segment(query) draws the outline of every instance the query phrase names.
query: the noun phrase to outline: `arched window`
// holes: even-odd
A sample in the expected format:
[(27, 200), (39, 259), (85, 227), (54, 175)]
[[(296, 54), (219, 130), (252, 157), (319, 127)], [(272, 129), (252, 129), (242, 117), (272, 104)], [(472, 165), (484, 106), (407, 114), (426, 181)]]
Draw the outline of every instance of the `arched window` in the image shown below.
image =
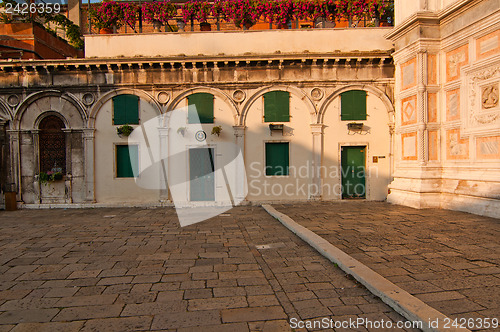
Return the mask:
[(39, 127), (40, 130), (39, 139), (40, 172), (60, 172), (65, 174), (66, 168), (66, 147), (65, 134), (62, 130), (65, 126), (62, 120), (58, 117), (54, 115), (50, 115), (41, 120)]

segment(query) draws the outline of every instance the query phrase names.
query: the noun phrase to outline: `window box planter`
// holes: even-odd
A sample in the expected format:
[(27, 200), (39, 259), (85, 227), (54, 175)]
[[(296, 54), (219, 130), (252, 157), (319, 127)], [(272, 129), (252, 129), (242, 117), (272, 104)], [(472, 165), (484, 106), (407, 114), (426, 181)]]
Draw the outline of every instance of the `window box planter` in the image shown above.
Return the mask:
[(363, 128), (363, 123), (359, 123), (351, 122), (353, 123), (348, 123), (347, 126), (349, 130), (362, 130)]
[(202, 23), (200, 23), (200, 31), (211, 31), (211, 24), (204, 22)]
[(128, 125), (123, 125), (117, 128), (117, 134), (121, 137), (127, 137), (131, 134), (134, 129), (132, 126)]
[(281, 131), (282, 136), (283, 135), (284, 125), (282, 124), (269, 124), (270, 134), (272, 137), (272, 132), (275, 131)]

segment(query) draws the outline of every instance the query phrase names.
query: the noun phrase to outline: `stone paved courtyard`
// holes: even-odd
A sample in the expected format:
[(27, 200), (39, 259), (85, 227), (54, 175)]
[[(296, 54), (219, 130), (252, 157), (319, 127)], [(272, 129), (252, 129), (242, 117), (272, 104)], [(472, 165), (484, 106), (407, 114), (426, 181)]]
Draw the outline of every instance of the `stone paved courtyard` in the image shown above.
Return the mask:
[(323, 202), (277, 205), (272, 205), (298, 223), (313, 231), (337, 247), (363, 263), (408, 292), (451, 318), (478, 317), (500, 318), (500, 219), (489, 218), (455, 211), (430, 209), (420, 210), (379, 202), (346, 201), (342, 202)]
[(284, 227), (259, 207), (237, 207), (222, 216), (180, 229), (173, 208), (137, 209), (24, 210), (13, 212), (0, 212), (0, 331), (116, 331), (139, 330), (192, 331), (291, 331), (287, 320), (293, 317), (303, 319), (330, 317), (338, 321), (361, 317), (370, 319), (400, 321), (401, 317)]

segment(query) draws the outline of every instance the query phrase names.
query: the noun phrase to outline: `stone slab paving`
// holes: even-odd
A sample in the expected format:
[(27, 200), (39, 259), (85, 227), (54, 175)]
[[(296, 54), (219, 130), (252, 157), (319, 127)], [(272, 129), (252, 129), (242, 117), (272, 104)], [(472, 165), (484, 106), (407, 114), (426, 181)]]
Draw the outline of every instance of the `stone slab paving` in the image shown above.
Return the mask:
[(500, 219), (489, 218), (455, 211), (431, 209), (419, 210), (381, 202), (343, 201), (272, 205), (279, 211), (286, 214), (296, 222), (321, 236), (332, 244), (366, 265), (411, 294), (451, 318), (500, 318)]
[[(0, 212), (0, 331), (132, 331), (151, 330), (174, 331), (290, 331), (289, 319), (315, 320), (327, 317), (339, 322), (364, 318), (373, 322), (405, 320), (397, 314), (270, 216), (261, 207), (238, 207), (223, 216), (183, 228), (179, 225), (173, 208), (142, 209), (89, 209)], [(359, 327), (358, 331), (382, 329)]]

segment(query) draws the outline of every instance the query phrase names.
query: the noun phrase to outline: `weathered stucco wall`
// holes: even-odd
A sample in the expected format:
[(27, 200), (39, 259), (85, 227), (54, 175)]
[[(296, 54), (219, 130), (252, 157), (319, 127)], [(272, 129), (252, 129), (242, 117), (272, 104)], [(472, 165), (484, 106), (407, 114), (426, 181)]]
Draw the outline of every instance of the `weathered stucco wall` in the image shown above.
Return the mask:
[(387, 50), (392, 48), (392, 43), (383, 37), (391, 28), (359, 28), (355, 29), (314, 29), (292, 30), (274, 30), (223, 32), (177, 33), (102, 35), (85, 35), (85, 53), (87, 58), (136, 57), (199, 56), (204, 57), (221, 55), (232, 56), (236, 55), (283, 54), (331, 53), (336, 52)]

